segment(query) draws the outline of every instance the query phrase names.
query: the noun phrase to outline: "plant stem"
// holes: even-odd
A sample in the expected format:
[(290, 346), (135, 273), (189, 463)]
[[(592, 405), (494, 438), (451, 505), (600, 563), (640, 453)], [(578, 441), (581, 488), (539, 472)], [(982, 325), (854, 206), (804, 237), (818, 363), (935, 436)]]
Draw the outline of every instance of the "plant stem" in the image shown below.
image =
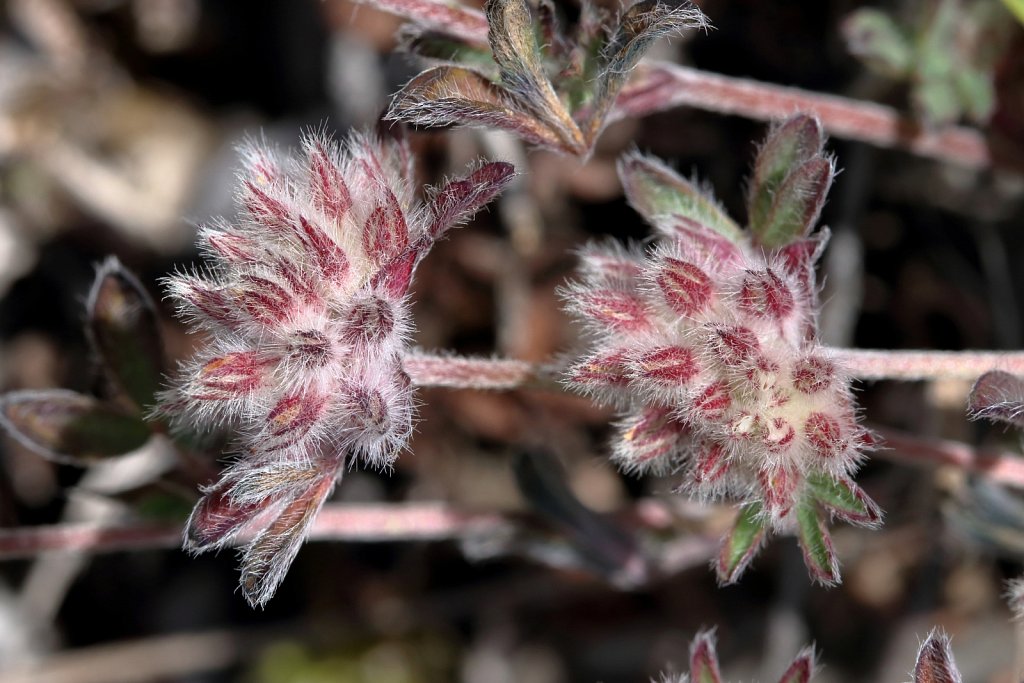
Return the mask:
[(882, 448), (873, 455), (900, 463), (954, 466), (965, 471), (984, 475), (989, 481), (1024, 490), (1024, 460), (1018, 453), (977, 450), (964, 443), (939, 439), (929, 439), (891, 429), (876, 429), (875, 433), (882, 438)]
[(833, 349), (835, 355), (858, 379), (871, 380), (891, 379), (896, 380), (928, 380), (951, 379), (973, 380), (990, 370), (1002, 370), (1013, 374), (1024, 375), (1024, 352), (988, 351), (908, 351), (841, 349)]
[[(493, 533), (510, 522), (497, 513), (480, 513), (459, 511), (443, 504), (433, 503), (406, 503), (400, 504), (327, 505), (320, 512), (310, 532), (310, 539), (355, 542), (374, 542), (448, 539), (472, 533)], [(68, 524), (7, 529), (0, 529), (0, 560), (27, 558), (48, 551), (84, 551), (99, 553), (176, 547), (181, 544), (182, 530), (180, 525), (158, 525), (142, 523), (105, 523), (101, 524)]]
[(837, 137), (859, 141), (885, 148), (900, 148), (922, 156), (950, 162), (972, 168), (984, 168), (993, 165), (992, 155), (981, 132), (969, 127), (951, 126), (934, 130), (925, 129), (919, 123), (888, 106), (707, 72), (666, 62), (648, 61), (641, 64), (618, 97), (611, 119), (644, 115), (680, 106), (689, 106), (709, 111), (767, 121), (781, 119), (798, 112), (811, 113), (818, 117), (827, 131)]
[[(957, 379), (972, 380), (991, 370), (1001, 370), (1024, 376), (1024, 352), (984, 351), (900, 351), (833, 348), (830, 354), (843, 364), (855, 378), (866, 380), (924, 380)], [(500, 390), (523, 388), (556, 388), (557, 369), (546, 366), (540, 366), (517, 360), (467, 358), (454, 356), (417, 353), (404, 359), (404, 369), (416, 386)]]
[(557, 388), (555, 373), (541, 366), (518, 360), (500, 359), (470, 358), (447, 355), (430, 355), (418, 353), (404, 357), (403, 367), (415, 385), (425, 387), (439, 387), (496, 390), (523, 388)]
[[(320, 511), (309, 534), (309, 540), (352, 542), (432, 541), (473, 537), (493, 538), (508, 535), (511, 528), (519, 528), (528, 517), (505, 513), (465, 511), (443, 503), (423, 502), (387, 504), (328, 504)], [(0, 529), (0, 561), (28, 558), (47, 552), (86, 552), (94, 554), (179, 547), (182, 539), (182, 525), (156, 524), (133, 522), (103, 522)], [(699, 524), (702, 517), (691, 510), (656, 499), (641, 499), (618, 516), (627, 528), (661, 530), (672, 527), (679, 518), (691, 524)], [(703, 553), (710, 539), (705, 535), (675, 549), (676, 553), (691, 554), (698, 548)], [(243, 543), (248, 539), (240, 538), (237, 543)]]

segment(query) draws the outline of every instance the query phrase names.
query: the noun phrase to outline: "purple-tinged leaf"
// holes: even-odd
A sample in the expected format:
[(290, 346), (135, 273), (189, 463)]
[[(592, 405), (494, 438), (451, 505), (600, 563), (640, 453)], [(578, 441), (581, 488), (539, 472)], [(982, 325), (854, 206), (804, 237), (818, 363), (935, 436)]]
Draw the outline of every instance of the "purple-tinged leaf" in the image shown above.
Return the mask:
[(251, 606), (261, 606), (271, 599), (285, 576), (309, 530), (311, 524), (334, 486), (334, 472), (324, 475), (305, 491), (287, 503), (276, 518), (246, 546), (241, 562), (241, 586), (243, 594)]
[(776, 241), (773, 245), (764, 238), (776, 202), (776, 194), (795, 169), (814, 159), (823, 159), (824, 134), (820, 123), (812, 116), (799, 114), (772, 128), (755, 161), (748, 197), (749, 225), (756, 238), (770, 246), (781, 246), (787, 242)]
[(724, 270), (740, 267), (744, 260), (743, 252), (737, 243), (725, 237), (720, 233), (690, 218), (677, 214), (660, 222), (660, 230), (672, 236), (680, 245), (681, 253), (699, 255), (705, 258), (707, 263)]
[(571, 304), (582, 316), (610, 329), (625, 332), (634, 333), (650, 329), (652, 316), (643, 299), (633, 292), (612, 288), (592, 290), (579, 295)]
[(815, 654), (813, 648), (810, 647), (800, 652), (779, 680), (779, 683), (808, 683), (814, 674), (815, 666)]
[(701, 631), (695, 638), (690, 647), (690, 683), (721, 683), (722, 679), (715, 644), (715, 639), (712, 631)]
[(725, 585), (736, 583), (760, 548), (765, 538), (767, 520), (764, 515), (762, 504), (754, 502), (743, 506), (733, 527), (723, 540), (716, 563), (716, 571), (719, 583)]
[(385, 264), (383, 264), (380, 270), (373, 279), (372, 284), (375, 289), (387, 292), (391, 298), (398, 299), (406, 294), (410, 285), (415, 267), (419, 259), (425, 252), (425, 248), (421, 249), (415, 247), (407, 250)]
[(767, 215), (757, 224), (751, 223), (751, 229), (759, 244), (770, 249), (781, 247), (804, 237), (810, 232), (817, 221), (825, 201), (835, 173), (833, 160), (819, 156), (808, 161), (797, 167), (787, 176), (785, 181), (773, 191), (773, 202)]
[(588, 152), (589, 146), (578, 126), (567, 112), (546, 73), (543, 55), (540, 48), (531, 10), (526, 0), (488, 0), (485, 7), (489, 28), (488, 37), (493, 57), (499, 68), (501, 84), (523, 109), (530, 112), (555, 134), (562, 143), (559, 147), (576, 154)]
[(683, 0), (639, 0), (626, 8), (619, 17), (608, 42), (604, 47), (594, 100), (583, 126), (589, 140), (595, 140), (605, 124), (607, 113), (616, 102), (616, 98), (633, 69), (653, 42), (659, 37), (691, 28), (702, 28), (707, 26), (705, 16), (690, 2)]
[(394, 98), (387, 114), (387, 119), (405, 121), (413, 124), (430, 126), (451, 125), (464, 125), (499, 128), (511, 132), (532, 144), (559, 149), (564, 146), (560, 138), (536, 119), (531, 113), (522, 111), (510, 100), (504, 91), (481, 74), (471, 69), (445, 65), (428, 69), (410, 80)]
[(822, 516), (813, 504), (804, 503), (798, 506), (795, 511), (798, 527), (797, 531), (800, 546), (803, 552), (805, 563), (813, 579), (824, 585), (830, 586), (839, 582), (840, 578), (837, 559), (825, 521)]
[(406, 18), (424, 28), (451, 36), (472, 45), (487, 47), (488, 18), (481, 12), (473, 8), (444, 0), (357, 0), (379, 10)]
[(1024, 427), (1024, 379), (1010, 373), (996, 370), (985, 373), (975, 383), (968, 400), (968, 414), (973, 419), (982, 418), (1006, 423), (1019, 428)]
[(142, 446), (150, 437), (150, 430), (141, 419), (91, 397), (65, 390), (11, 392), (0, 397), (0, 424), (18, 441), (35, 452), (54, 461), (85, 466), (105, 458), (125, 454)]
[(110, 257), (100, 267), (89, 295), (87, 310), (87, 327), (91, 341), (102, 362), (103, 369), (114, 384), (141, 409), (151, 406), (160, 387), (164, 362), (164, 350), (155, 303), (141, 284), (115, 257)]
[(482, 165), (463, 178), (453, 180), (436, 192), (430, 201), (429, 206), (434, 218), (428, 233), (431, 237), (436, 238), (455, 225), (467, 221), (478, 211), (495, 197), (514, 178), (515, 170), (511, 164), (504, 162), (490, 162)]
[(810, 492), (814, 499), (828, 510), (833, 516), (853, 524), (871, 528), (876, 527), (881, 523), (881, 512), (872, 499), (855, 483), (845, 478), (834, 478), (824, 473), (811, 473), (807, 478)]
[(612, 458), (624, 471), (635, 472), (668, 471), (689, 439), (690, 431), (686, 424), (676, 419), (670, 409), (662, 407), (643, 407), (637, 409), (618, 423), (616, 435), (613, 439), (613, 453)]
[(948, 636), (933, 629), (919, 651), (914, 670), (913, 683), (961, 683), (962, 679), (953, 657)]
[[(212, 487), (205, 490), (205, 494), (195, 506), (185, 526), (183, 545), (185, 550), (195, 553), (200, 553), (226, 545), (244, 530), (251, 531), (258, 526), (260, 519), (259, 512), (268, 508), (261, 502), (248, 502), (240, 505), (229, 495), (233, 480), (223, 479)], [(268, 520), (264, 519), (262, 523), (266, 524)]]
[(378, 203), (369, 214), (363, 226), (362, 243), (365, 252), (372, 261), (378, 264), (386, 263), (403, 253), (409, 245), (409, 229), (402, 209), (394, 195), (389, 191), (378, 198)]
[(616, 402), (624, 399), (628, 396), (626, 389), (630, 381), (628, 364), (630, 352), (628, 349), (618, 348), (614, 349), (602, 349), (581, 358), (566, 370), (565, 381), (575, 390), (591, 396), (598, 401)]
[(618, 162), (618, 172), (629, 203), (650, 223), (672, 236), (675, 220), (663, 220), (669, 217), (681, 216), (711, 229), (730, 241), (738, 243), (744, 238), (740, 228), (717, 203), (692, 183), (687, 181), (656, 159), (633, 153), (625, 156)]

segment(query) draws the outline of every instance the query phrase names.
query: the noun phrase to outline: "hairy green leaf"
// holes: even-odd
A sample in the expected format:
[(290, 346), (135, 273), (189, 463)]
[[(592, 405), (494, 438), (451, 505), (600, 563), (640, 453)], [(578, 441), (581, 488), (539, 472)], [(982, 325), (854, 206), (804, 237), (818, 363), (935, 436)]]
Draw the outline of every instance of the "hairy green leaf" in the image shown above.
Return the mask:
[(838, 582), (840, 578), (838, 567), (838, 563), (825, 522), (820, 513), (812, 503), (804, 502), (796, 507), (795, 512), (798, 525), (798, 539), (804, 555), (805, 562), (813, 579), (825, 585), (832, 585)]
[(816, 158), (823, 158), (824, 134), (820, 124), (815, 117), (805, 115), (797, 115), (772, 128), (764, 144), (760, 149), (756, 158), (748, 196), (749, 225), (756, 239), (766, 244), (766, 234), (772, 230), (772, 214), (776, 212), (777, 194), (797, 168)]
[(751, 503), (742, 507), (741, 511), (733, 527), (723, 540), (716, 565), (718, 579), (721, 584), (731, 584), (738, 580), (741, 575), (760, 548), (766, 534), (766, 519), (763, 514), (763, 506), (759, 503)]
[(831, 185), (834, 174), (834, 167), (831, 159), (818, 156), (807, 161), (793, 170), (775, 191), (771, 208), (763, 223), (752, 229), (759, 243), (771, 250), (783, 247), (806, 236), (817, 221)]
[(814, 498), (835, 516), (852, 523), (870, 527), (877, 526), (881, 520), (881, 513), (877, 506), (860, 487), (850, 480), (843, 478), (835, 478), (823, 473), (810, 473), (806, 479)]
[(744, 238), (740, 228), (715, 201), (694, 184), (686, 180), (657, 160), (634, 152), (619, 160), (618, 172), (630, 205), (653, 225), (658, 226), (663, 218), (679, 215), (710, 228), (733, 242), (739, 242)]

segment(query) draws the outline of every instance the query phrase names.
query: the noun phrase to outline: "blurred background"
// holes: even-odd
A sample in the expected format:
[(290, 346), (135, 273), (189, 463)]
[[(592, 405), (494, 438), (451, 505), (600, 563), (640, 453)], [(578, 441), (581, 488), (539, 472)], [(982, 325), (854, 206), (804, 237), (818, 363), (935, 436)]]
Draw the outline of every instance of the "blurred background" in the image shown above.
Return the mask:
[[(673, 478), (626, 478), (606, 461), (609, 412), (557, 391), (497, 392), (424, 389), (417, 436), (391, 475), (353, 470), (334, 494), (338, 502), (444, 501), (460, 509), (503, 512), (522, 523), (512, 531), (433, 542), (309, 543), (267, 609), (254, 612), (235, 591), (237, 575), (232, 553), (191, 558), (173, 548), (96, 555), (68, 553), (0, 562), (0, 681), (370, 682), (562, 683), (642, 681), (687, 662), (689, 640), (701, 627), (717, 627), (723, 670), (730, 680), (774, 680), (803, 645), (815, 642), (824, 666), (815, 681), (904, 681), (921, 638), (936, 624), (950, 632), (965, 681), (1014, 681), (1024, 672), (1024, 633), (1003, 601), (1004, 581), (1019, 574), (1024, 553), (1024, 500), (990, 482), (941, 468), (920, 469), (872, 458), (857, 479), (888, 514), (880, 532), (836, 526), (834, 534), (846, 581), (833, 590), (811, 585), (794, 539), (774, 538), (738, 586), (719, 589), (707, 565), (730, 511), (695, 507), (673, 495)], [(116, 254), (158, 301), (169, 360), (183, 360), (200, 340), (187, 334), (160, 297), (160, 276), (202, 262), (193, 245), (196, 226), (217, 216), (232, 217), (236, 146), (248, 136), (292, 147), (307, 130), (374, 126), (392, 95), (419, 67), (394, 49), (399, 19), (344, 0), (8, 0), (0, 2), (0, 381), (4, 390), (62, 387), (103, 398), (109, 390), (96, 369), (83, 328), (84, 302), (99, 261)], [(574, 270), (573, 250), (592, 238), (643, 241), (648, 230), (622, 199), (614, 159), (633, 144), (704, 180), (733, 215), (742, 216), (745, 175), (766, 125), (689, 108), (611, 125), (589, 163), (523, 148), (506, 137), (464, 130), (411, 132), (423, 183), (435, 182), (481, 156), (516, 159), (522, 177), (491, 210), (438, 246), (419, 269), (414, 290), (417, 346), (551, 363), (579, 343), (554, 291)], [(1011, 168), (969, 170), (836, 139), (830, 143), (841, 170), (822, 219), (835, 233), (823, 266), (823, 336), (829, 344), (870, 348), (1021, 349), (1024, 287), (1024, 178)], [(657, 45), (655, 55), (715, 72), (888, 103), (911, 113), (923, 101), (914, 75), (897, 78), (851, 55), (843, 23), (856, 10), (874, 6), (912, 25), (927, 3), (705, 1), (698, 3), (716, 28)], [(151, 487), (163, 473), (133, 470), (116, 459), (91, 468), (54, 464), (6, 437), (0, 443), (0, 528), (137, 519), (179, 524), (196, 498), (195, 486)], [(1019, 436), (963, 418), (968, 383), (877, 383), (858, 387), (868, 425), (980, 445), (1019, 448)], [(995, 0), (953, 3), (955, 28), (970, 27), (969, 7), (986, 2), (1002, 12), (987, 29), (999, 35), (1000, 51), (987, 63), (995, 103), (982, 122), (1012, 166), (1024, 137), (1024, 55), (1021, 25)], [(616, 562), (621, 548), (658, 558), (651, 571), (631, 572)]]

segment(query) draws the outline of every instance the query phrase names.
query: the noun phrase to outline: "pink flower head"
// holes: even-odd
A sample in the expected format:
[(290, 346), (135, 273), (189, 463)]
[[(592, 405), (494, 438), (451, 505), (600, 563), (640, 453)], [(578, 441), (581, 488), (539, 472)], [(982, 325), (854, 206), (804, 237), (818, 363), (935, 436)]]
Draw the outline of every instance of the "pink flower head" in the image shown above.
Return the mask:
[(612, 444), (612, 458), (627, 471), (682, 472), (682, 490), (703, 499), (725, 498), (745, 502), (746, 535), (741, 546), (723, 550), (720, 578), (733, 581), (755, 552), (765, 529), (797, 530), (814, 577), (828, 584), (838, 580), (835, 559), (820, 515), (824, 510), (865, 525), (877, 522), (879, 511), (851, 480), (866, 443), (866, 433), (858, 424), (847, 373), (817, 340), (817, 296), (813, 268), (828, 234), (809, 236), (833, 173), (832, 161), (823, 155), (820, 131), (815, 120), (799, 116), (775, 130), (759, 156), (751, 191), (751, 226), (742, 230), (704, 193), (655, 160), (631, 154), (619, 166), (629, 200), (658, 230), (656, 241), (645, 251), (593, 245), (582, 252), (581, 279), (566, 290), (570, 309), (588, 329), (593, 343), (585, 356), (568, 370), (569, 386), (624, 409)]
[(374, 468), (388, 468), (410, 439), (414, 416), (413, 390), (400, 362), (411, 330), (407, 293), (416, 264), (448, 229), (466, 220), (498, 193), (514, 172), (508, 163), (481, 164), (465, 177), (430, 191), (426, 204), (415, 199), (410, 152), (404, 142), (354, 134), (342, 146), (319, 134), (306, 137), (299, 155), (283, 157), (257, 144), (245, 148), (238, 200), (242, 213), (237, 223), (205, 226), (198, 237), (211, 265), (201, 274), (177, 274), (167, 279), (168, 291), (180, 304), (181, 315), (209, 335), (209, 342), (180, 372), (172, 387), (163, 393), (161, 411), (181, 426), (229, 426), (237, 430), (237, 457), (197, 505), (186, 527), (185, 546), (196, 552), (222, 547), (240, 535), (246, 543), (242, 556), (242, 590), (252, 604), (263, 604), (274, 594), (317, 512), (345, 466), (358, 458)]

